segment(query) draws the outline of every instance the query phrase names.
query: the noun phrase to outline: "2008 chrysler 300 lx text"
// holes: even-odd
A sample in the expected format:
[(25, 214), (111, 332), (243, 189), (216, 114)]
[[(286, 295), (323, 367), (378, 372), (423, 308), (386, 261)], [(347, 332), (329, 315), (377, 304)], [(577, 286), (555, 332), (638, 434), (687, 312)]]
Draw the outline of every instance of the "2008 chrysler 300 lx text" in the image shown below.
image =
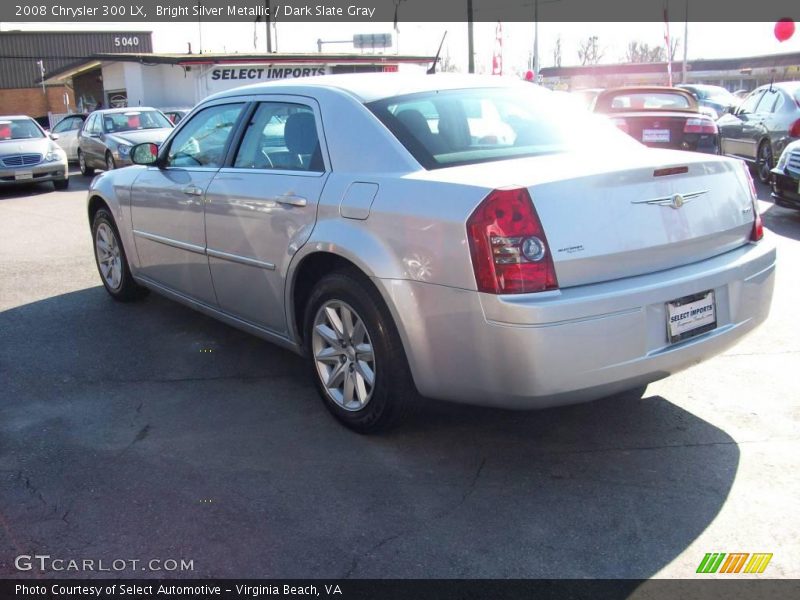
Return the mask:
[(767, 317), (774, 283), (775, 247), (763, 233), (750, 174), (741, 160), (644, 147), (595, 114), (563, 114), (547, 91), (526, 83), (465, 76), (334, 75), (248, 86), (214, 95), (197, 106), (160, 147), (141, 143), (130, 152), (137, 166), (99, 175), (90, 186), (88, 208), (98, 266), (105, 289), (116, 299), (133, 300), (148, 288), (308, 356), (312, 374), (327, 407), (343, 423), (359, 432), (374, 431), (395, 423), (416, 395), (500, 407), (535, 408), (585, 401), (647, 384), (726, 349)]

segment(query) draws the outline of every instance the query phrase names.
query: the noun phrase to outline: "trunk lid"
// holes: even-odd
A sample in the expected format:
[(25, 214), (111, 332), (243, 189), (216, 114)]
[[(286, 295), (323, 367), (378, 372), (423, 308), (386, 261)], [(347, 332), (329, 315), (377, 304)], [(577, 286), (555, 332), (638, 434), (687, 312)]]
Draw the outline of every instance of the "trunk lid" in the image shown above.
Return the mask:
[[(560, 287), (571, 287), (644, 274), (697, 262), (732, 250), (749, 242), (754, 216), (749, 187), (739, 160), (724, 157), (679, 151), (650, 149), (636, 144), (630, 151), (601, 154), (594, 151), (563, 153), (531, 158), (490, 162), (429, 171), (419, 174), (420, 178), (481, 187), (487, 196), (491, 190), (506, 187), (527, 187), (545, 232)], [(678, 169), (685, 172), (656, 176), (656, 171)], [(680, 195), (679, 207), (673, 207), (675, 195)]]

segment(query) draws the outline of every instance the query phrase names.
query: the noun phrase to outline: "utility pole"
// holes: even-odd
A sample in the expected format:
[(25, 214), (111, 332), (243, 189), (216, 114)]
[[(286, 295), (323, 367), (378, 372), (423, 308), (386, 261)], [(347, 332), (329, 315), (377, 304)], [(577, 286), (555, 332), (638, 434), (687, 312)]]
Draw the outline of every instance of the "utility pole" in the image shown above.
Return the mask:
[(533, 56), (533, 61), (534, 83), (538, 82), (539, 68), (538, 36), (538, 0), (534, 0), (534, 33)]
[(271, 4), (270, 0), (265, 0), (266, 14), (265, 22), (266, 26), (266, 35), (267, 53), (272, 53), (272, 44), (271, 21)]
[(686, 0), (685, 5), (685, 24), (683, 45), (684, 45), (683, 57), (682, 70), (682, 74), (681, 79), (682, 83), (686, 83), (687, 79), (687, 69), (688, 47), (688, 28), (689, 0)]
[(198, 10), (198, 22), (199, 44), (199, 52), (201, 55), (203, 51), (202, 48), (202, 25), (199, 7), (203, 4), (198, 0), (197, 4)]
[(473, 22), (473, 4), (472, 0), (467, 0), (468, 31), (468, 73), (475, 73), (474, 56)]

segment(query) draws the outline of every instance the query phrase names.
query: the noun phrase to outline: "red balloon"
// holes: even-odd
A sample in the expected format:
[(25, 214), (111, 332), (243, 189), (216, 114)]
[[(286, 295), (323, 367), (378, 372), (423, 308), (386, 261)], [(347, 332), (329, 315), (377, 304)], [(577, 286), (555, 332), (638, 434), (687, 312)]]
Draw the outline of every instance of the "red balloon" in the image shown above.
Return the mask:
[(781, 43), (791, 38), (795, 31), (795, 24), (793, 20), (789, 18), (782, 18), (776, 22), (774, 29), (774, 34), (777, 40)]
[(534, 74), (532, 70), (528, 70), (525, 74), (525, 80), (528, 81), (532, 81), (534, 78)]

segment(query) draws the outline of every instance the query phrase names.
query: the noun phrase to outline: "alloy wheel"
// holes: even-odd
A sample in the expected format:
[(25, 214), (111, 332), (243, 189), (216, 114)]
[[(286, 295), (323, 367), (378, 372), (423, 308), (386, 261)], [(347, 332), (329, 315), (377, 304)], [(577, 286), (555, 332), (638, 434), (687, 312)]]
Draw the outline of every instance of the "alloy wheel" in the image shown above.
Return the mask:
[(770, 172), (772, 168), (772, 152), (769, 143), (764, 143), (759, 150), (759, 155), (758, 166), (757, 166), (759, 178), (761, 182), (766, 183), (770, 181)]
[(118, 290), (122, 282), (122, 262), (120, 248), (118, 241), (114, 232), (108, 224), (103, 222), (97, 228), (95, 240), (95, 245), (97, 260), (103, 278), (108, 287), (115, 291)]
[(371, 399), (375, 386), (376, 377), (375, 360), (372, 342), (363, 320), (350, 305), (338, 300), (329, 300), (320, 307), (315, 317), (312, 332), (312, 352), (317, 373), (328, 397), (344, 410), (355, 411), (363, 409)]

